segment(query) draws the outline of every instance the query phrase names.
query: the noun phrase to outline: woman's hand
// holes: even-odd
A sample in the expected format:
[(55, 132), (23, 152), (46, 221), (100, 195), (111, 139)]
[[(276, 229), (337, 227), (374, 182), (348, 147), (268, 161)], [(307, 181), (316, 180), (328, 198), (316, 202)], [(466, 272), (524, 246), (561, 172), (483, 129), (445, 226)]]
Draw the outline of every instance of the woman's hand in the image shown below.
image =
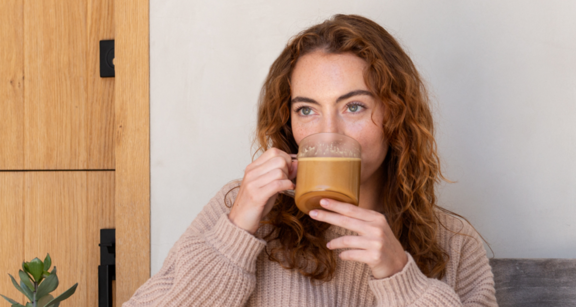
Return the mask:
[(322, 210), (311, 210), (310, 215), (313, 219), (326, 222), (335, 225), (357, 232), (359, 236), (345, 236), (334, 239), (326, 244), (329, 249), (353, 248), (351, 250), (344, 251), (339, 255), (342, 260), (351, 260), (365, 263), (371, 268), (374, 278), (379, 279), (391, 276), (401, 271), (408, 262), (408, 258), (400, 242), (397, 240), (388, 224), (384, 215), (375, 211), (361, 208), (351, 204), (340, 202), (330, 199), (322, 199), (321, 206), (330, 211)]
[(290, 155), (279, 149), (275, 148), (271, 148), (246, 167), (243, 179), (241, 183), (240, 189), (228, 217), (232, 223), (245, 230), (253, 234), (257, 231), (260, 222), (270, 211), (278, 195), (277, 193), (283, 190), (294, 189), (294, 183), (290, 180), (296, 178), (297, 161), (292, 162)]

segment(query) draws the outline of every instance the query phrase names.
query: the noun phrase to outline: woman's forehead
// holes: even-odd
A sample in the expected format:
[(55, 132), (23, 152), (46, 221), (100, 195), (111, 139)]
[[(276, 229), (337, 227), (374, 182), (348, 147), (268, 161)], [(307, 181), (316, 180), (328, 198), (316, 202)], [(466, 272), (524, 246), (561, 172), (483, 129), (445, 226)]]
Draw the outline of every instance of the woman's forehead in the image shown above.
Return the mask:
[(362, 59), (350, 53), (338, 54), (328, 54), (321, 51), (317, 51), (303, 56), (298, 61), (292, 73), (291, 84), (292, 95), (306, 94), (306, 92), (314, 92), (325, 91), (340, 95), (342, 93), (354, 90), (366, 90), (367, 87), (364, 81), (364, 72), (367, 66), (366, 62)]

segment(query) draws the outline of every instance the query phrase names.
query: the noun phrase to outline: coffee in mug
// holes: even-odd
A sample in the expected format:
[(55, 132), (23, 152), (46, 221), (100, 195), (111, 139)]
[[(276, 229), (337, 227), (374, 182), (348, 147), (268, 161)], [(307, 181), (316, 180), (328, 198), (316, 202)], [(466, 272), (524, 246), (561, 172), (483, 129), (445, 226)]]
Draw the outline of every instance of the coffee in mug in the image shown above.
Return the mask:
[(300, 210), (307, 214), (313, 209), (322, 208), (319, 203), (322, 198), (328, 198), (356, 205), (359, 205), (359, 193), (361, 174), (361, 151), (360, 144), (354, 139), (341, 134), (333, 133), (317, 133), (305, 137), (300, 143), (297, 158), (298, 166), (295, 191), (288, 190), (281, 193), (294, 197), (296, 205)]
[(308, 157), (308, 158), (298, 158), (297, 183), (295, 193), (295, 200), (296, 204), (300, 210), (306, 213), (313, 209), (322, 208), (319, 203), (322, 198), (328, 198), (347, 203), (358, 205), (359, 201), (359, 194), (361, 163), (361, 158), (335, 157)]

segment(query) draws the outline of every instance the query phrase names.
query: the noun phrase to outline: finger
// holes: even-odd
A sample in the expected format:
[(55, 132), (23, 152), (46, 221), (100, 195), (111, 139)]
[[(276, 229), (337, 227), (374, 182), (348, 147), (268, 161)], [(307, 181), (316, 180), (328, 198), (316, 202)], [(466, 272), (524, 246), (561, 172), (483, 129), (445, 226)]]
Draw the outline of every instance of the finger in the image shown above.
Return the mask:
[[(269, 199), (280, 191), (285, 190), (292, 189), (294, 184), (290, 180), (286, 179), (271, 179), (262, 178), (262, 180), (250, 182), (243, 186), (248, 191), (247, 196), (247, 201), (253, 205), (262, 205), (266, 206)], [(274, 174), (266, 175), (267, 176), (275, 176)], [(281, 172), (277, 170), (273, 172)]]
[(340, 253), (339, 256), (342, 260), (351, 261), (355, 261), (365, 263), (370, 265), (378, 263), (380, 260), (380, 254), (379, 252), (364, 250), (348, 250)]
[(343, 215), (338, 213), (330, 212), (330, 211), (315, 209), (317, 210), (311, 210), (309, 214), (313, 219), (325, 222), (334, 225), (342, 227), (356, 232), (360, 234), (364, 234), (370, 225), (365, 221)]
[(291, 157), (285, 152), (277, 148), (273, 147), (272, 147), (265, 152), (247, 167), (246, 171), (249, 171), (265, 163), (269, 160), (275, 157), (281, 157), (286, 160), (286, 164), (290, 165), (291, 161)]
[(289, 178), (289, 164), (281, 157), (277, 156), (270, 159), (266, 162), (262, 164), (245, 174), (245, 178), (249, 181), (254, 181), (259, 179), (263, 176), (272, 171), (277, 169), (281, 170), (284, 174), (285, 178)]
[(261, 193), (266, 196), (270, 197), (279, 192), (284, 190), (293, 189), (293, 185), (294, 185), (291, 181), (287, 179), (282, 179), (284, 180), (276, 180), (269, 183), (261, 188)]
[(274, 181), (288, 179), (284, 169), (278, 168), (272, 168), (271, 170), (257, 178), (250, 183), (249, 184), (252, 188), (256, 188), (258, 189), (263, 187)]
[(381, 214), (375, 211), (366, 209), (347, 203), (341, 202), (331, 199), (325, 198), (320, 201), (320, 205), (324, 208), (331, 211), (339, 213), (346, 216), (365, 221), (374, 222)]
[(337, 249), (350, 248), (354, 249), (373, 250), (380, 250), (382, 246), (382, 241), (373, 238), (369, 238), (364, 236), (343, 236), (332, 240), (328, 242), (327, 247), (332, 250)]

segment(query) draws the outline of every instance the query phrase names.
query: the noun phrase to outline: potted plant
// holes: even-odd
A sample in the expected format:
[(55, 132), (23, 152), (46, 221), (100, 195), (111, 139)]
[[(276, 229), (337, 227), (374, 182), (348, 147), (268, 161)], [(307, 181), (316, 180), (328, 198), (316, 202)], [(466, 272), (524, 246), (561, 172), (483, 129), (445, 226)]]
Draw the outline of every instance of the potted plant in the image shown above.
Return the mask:
[(50, 294), (58, 287), (59, 283), (55, 266), (51, 272), (48, 272), (51, 265), (51, 259), (48, 253), (43, 263), (39, 258), (34, 258), (31, 262), (22, 262), (22, 270), (19, 270), (20, 284), (18, 284), (13, 276), (8, 273), (15, 287), (27, 297), (31, 301), (24, 305), (20, 304), (14, 300), (0, 294), (3, 297), (15, 307), (58, 307), (61, 302), (71, 296), (76, 290), (78, 283), (73, 286), (55, 298)]

